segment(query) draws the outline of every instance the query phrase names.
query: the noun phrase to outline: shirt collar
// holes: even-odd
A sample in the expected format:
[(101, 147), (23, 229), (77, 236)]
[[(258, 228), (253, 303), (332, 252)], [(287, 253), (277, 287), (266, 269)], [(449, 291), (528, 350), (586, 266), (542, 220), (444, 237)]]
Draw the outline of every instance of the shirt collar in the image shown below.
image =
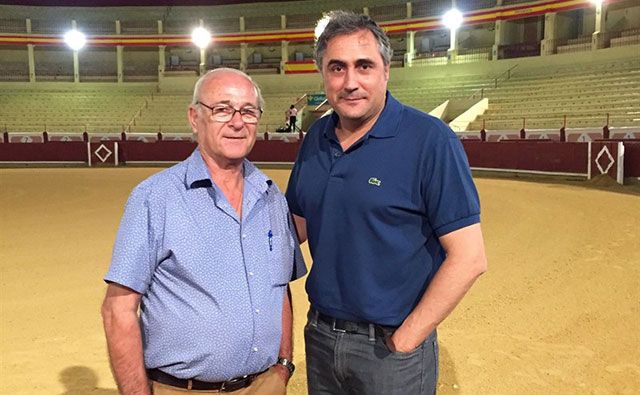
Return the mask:
[[(402, 112), (402, 104), (393, 97), (389, 91), (386, 91), (386, 99), (384, 108), (380, 115), (371, 129), (366, 133), (365, 137), (387, 138), (396, 136), (399, 130), (399, 118)], [(330, 119), (325, 125), (323, 133), (326, 138), (337, 140), (337, 137), (335, 133), (335, 128), (339, 119), (337, 112), (333, 111)]]
[[(187, 165), (185, 180), (185, 184), (188, 189), (203, 187), (211, 187), (213, 186), (209, 171), (199, 149), (197, 147), (186, 161)], [(243, 161), (244, 173), (244, 180), (252, 185), (260, 194), (265, 193), (272, 183), (272, 181), (252, 163), (246, 159)]]
[(244, 166), (244, 178), (246, 182), (252, 185), (260, 194), (264, 194), (274, 182), (270, 179), (252, 163), (249, 160), (245, 159), (243, 164)]
[(186, 161), (187, 166), (185, 178), (185, 185), (188, 189), (202, 187), (212, 187), (212, 182), (207, 167), (201, 155), (199, 148), (196, 148)]

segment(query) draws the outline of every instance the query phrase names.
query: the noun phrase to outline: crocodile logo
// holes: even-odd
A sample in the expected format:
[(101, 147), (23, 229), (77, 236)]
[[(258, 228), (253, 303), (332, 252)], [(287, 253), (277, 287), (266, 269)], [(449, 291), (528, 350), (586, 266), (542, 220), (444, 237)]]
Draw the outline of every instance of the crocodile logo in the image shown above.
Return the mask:
[(381, 186), (381, 181), (375, 177), (370, 177), (368, 181), (369, 184), (372, 185), (379, 187)]

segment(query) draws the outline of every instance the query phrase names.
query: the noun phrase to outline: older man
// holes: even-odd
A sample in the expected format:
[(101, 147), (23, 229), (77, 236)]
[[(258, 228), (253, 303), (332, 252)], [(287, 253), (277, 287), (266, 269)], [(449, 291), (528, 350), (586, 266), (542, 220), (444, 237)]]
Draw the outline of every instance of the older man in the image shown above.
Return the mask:
[(306, 286), (311, 306), (305, 333), (309, 394), (426, 394), (435, 393), (438, 369), (437, 326), (447, 317), (481, 273), (487, 269), (479, 218), (480, 206), (464, 151), (455, 134), (441, 121), (398, 102), (387, 90), (392, 52), (388, 38), (379, 26), (367, 16), (344, 12), (333, 12), (328, 15), (328, 24), (316, 42), (316, 62), (322, 76), (327, 98), (335, 113), (317, 121), (308, 132), (291, 175), (287, 196), (301, 239), (309, 239), (313, 265)]
[(305, 273), (305, 269), (285, 199), (275, 184), (245, 158), (255, 144), (257, 124), (262, 114), (262, 99), (259, 88), (245, 73), (231, 69), (218, 69), (202, 76), (195, 85), (193, 101), (188, 110), (189, 121), (198, 141), (198, 147), (188, 159), (145, 180), (134, 189), (127, 203), (115, 244), (111, 266), (105, 278), (108, 287), (102, 310), (111, 364), (118, 387), (123, 394), (183, 394), (185, 390), (241, 394), (286, 393), (286, 383), (294, 368), (292, 362), (292, 313), (287, 284)]

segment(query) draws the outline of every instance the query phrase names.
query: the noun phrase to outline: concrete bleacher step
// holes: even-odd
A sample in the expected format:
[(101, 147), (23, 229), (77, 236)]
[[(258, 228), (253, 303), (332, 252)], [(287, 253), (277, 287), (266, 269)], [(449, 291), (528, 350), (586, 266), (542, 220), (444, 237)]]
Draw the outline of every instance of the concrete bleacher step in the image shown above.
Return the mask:
[[(560, 129), (564, 124), (564, 119), (558, 118), (549, 119), (526, 120), (525, 124), (527, 129)], [(523, 123), (522, 119), (514, 119), (510, 120), (506, 120), (494, 121), (488, 120), (484, 123), (486, 130), (518, 130), (522, 127)], [(567, 127), (571, 128), (584, 127), (602, 128), (607, 123), (605, 118), (588, 119), (576, 118), (567, 118)], [(636, 120), (613, 119), (609, 119), (609, 127), (640, 127), (640, 121)], [(483, 122), (473, 121), (466, 129), (470, 131), (476, 131), (482, 129)]]

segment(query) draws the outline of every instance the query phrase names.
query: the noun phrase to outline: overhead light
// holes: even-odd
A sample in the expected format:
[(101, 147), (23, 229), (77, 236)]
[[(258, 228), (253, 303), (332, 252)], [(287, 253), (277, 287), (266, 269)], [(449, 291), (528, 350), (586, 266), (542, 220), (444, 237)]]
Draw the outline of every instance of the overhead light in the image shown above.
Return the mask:
[(211, 40), (211, 34), (204, 27), (198, 27), (193, 30), (191, 37), (194, 44), (200, 48), (206, 48), (210, 44)]
[(86, 38), (83, 33), (79, 31), (74, 29), (67, 32), (64, 36), (64, 41), (69, 47), (75, 51), (77, 51), (84, 47), (86, 43)]
[(442, 23), (451, 30), (455, 30), (459, 28), (462, 24), (463, 20), (463, 15), (458, 9), (452, 8), (443, 15), (442, 19)]

